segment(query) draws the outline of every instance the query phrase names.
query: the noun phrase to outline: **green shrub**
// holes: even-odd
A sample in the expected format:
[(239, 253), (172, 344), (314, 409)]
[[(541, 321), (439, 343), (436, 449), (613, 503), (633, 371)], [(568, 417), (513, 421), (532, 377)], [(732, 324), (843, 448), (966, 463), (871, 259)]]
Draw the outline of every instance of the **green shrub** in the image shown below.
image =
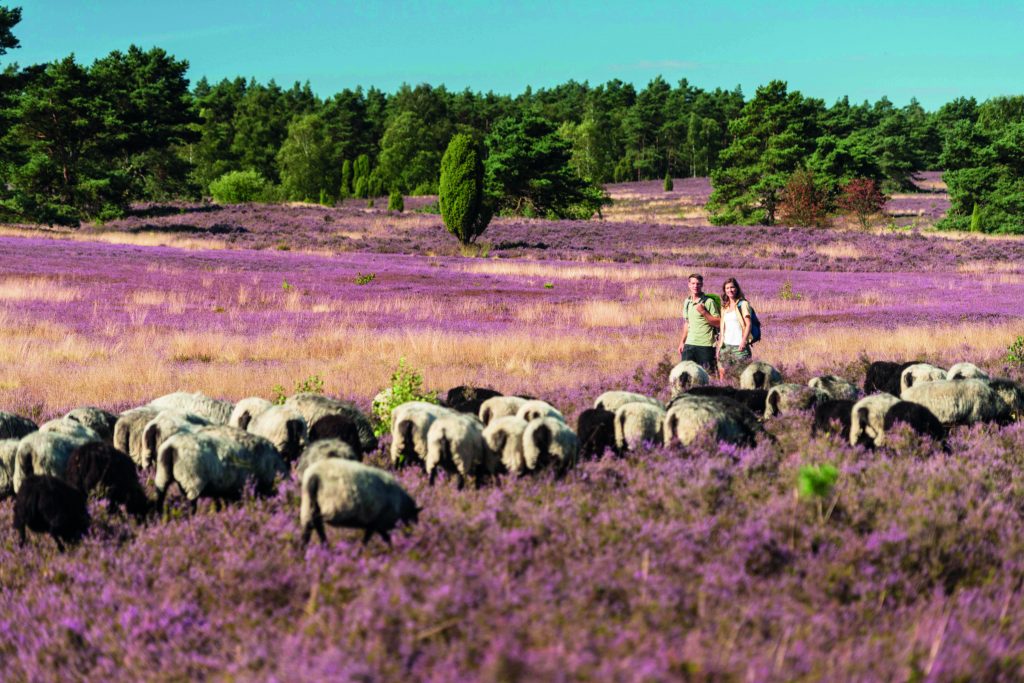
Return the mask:
[(373, 416), (375, 435), (380, 436), (390, 429), (391, 412), (395, 407), (410, 401), (423, 401), (431, 403), (438, 403), (436, 392), (427, 392), (422, 389), (422, 376), (414, 369), (407, 365), (404, 357), (399, 360), (398, 367), (391, 377), (390, 386), (386, 388), (375, 397), (371, 408)]
[(354, 189), (354, 195), (358, 198), (366, 199), (369, 195), (368, 188), (368, 178), (360, 176), (355, 180)]
[(266, 200), (271, 187), (267, 180), (254, 170), (246, 170), (242, 171), (233, 171), (226, 173), (210, 184), (210, 193), (216, 202), (231, 204)]
[(800, 467), (798, 474), (797, 488), (800, 496), (804, 498), (823, 498), (830, 494), (838, 478), (839, 470), (833, 465), (827, 463), (822, 465), (805, 465)]
[(1024, 368), (1024, 336), (1018, 336), (1015, 341), (1011, 343), (1007, 350), (1007, 353), (1005, 359), (1007, 363), (1019, 366)]
[[(295, 383), (295, 389), (294, 393), (315, 393), (320, 394), (324, 393), (324, 381), (317, 373)], [(272, 389), (272, 402), (278, 405), (283, 405), (288, 397), (288, 395), (282, 385), (275, 385)]]
[(404, 199), (402, 193), (394, 189), (389, 196), (387, 208), (389, 211), (404, 212)]
[(674, 185), (673, 180), (670, 174), (667, 171), (664, 180), (664, 192), (670, 192), (674, 190)]
[(448, 231), (459, 239), (463, 245), (471, 244), (486, 229), (491, 217), (484, 193), (484, 169), (477, 146), (469, 135), (457, 134), (451, 139), (442, 159), (438, 201), (443, 221)]
[(351, 196), (353, 191), (353, 170), (352, 161), (345, 159), (342, 166), (342, 178), (340, 191), (339, 195), (341, 199)]

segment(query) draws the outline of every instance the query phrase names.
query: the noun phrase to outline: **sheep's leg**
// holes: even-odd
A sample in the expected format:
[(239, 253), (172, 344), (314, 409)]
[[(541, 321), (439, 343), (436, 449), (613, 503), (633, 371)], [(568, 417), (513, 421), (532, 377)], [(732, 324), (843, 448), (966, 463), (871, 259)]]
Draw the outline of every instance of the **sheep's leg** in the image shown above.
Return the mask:
[(317, 515), (313, 518), (312, 523), (317, 533), (321, 545), (326, 546), (328, 544), (322, 516)]
[(214, 498), (214, 507), (216, 512), (221, 512), (224, 508), (224, 504), (222, 498)]
[(369, 540), (371, 539), (374, 532), (373, 528), (368, 528), (364, 530), (362, 541), (362, 543), (364, 546), (368, 544)]
[(431, 471), (429, 475), (428, 484), (430, 486), (434, 486), (435, 482), (437, 470), (436, 468), (432, 470)]
[(23, 525), (16, 525), (16, 531), (18, 532), (20, 540), (19, 545), (20, 547), (24, 547), (27, 539), (26, 534), (25, 526)]
[(198, 499), (192, 499), (189, 503), (190, 516), (196, 516), (198, 509)]
[(308, 545), (313, 529), (313, 525), (311, 521), (304, 526), (301, 539), (301, 543), (304, 548)]
[(457, 473), (457, 490), (462, 491), (465, 486), (465, 478), (461, 473)]
[(378, 533), (388, 546), (391, 547), (392, 544), (389, 532), (385, 530), (378, 530)]
[(481, 475), (477, 474), (473, 476), (474, 489), (478, 490), (480, 489), (482, 484), (481, 481)]
[(157, 498), (155, 504), (157, 513), (162, 517), (164, 513), (164, 504), (166, 496), (166, 489), (161, 490), (157, 489)]
[(57, 536), (53, 536), (54, 539), (58, 548), (59, 552), (64, 553), (66, 549), (61, 539)]

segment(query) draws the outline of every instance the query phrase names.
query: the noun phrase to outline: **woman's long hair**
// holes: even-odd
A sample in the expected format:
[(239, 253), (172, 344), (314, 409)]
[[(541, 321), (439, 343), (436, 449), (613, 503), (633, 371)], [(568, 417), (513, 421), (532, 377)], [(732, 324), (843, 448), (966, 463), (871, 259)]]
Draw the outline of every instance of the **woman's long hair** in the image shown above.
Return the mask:
[(723, 308), (730, 307), (730, 300), (726, 292), (726, 286), (731, 283), (735, 286), (736, 292), (736, 301), (738, 302), (745, 298), (741, 287), (736, 278), (730, 277), (724, 281), (722, 288), (722, 294)]

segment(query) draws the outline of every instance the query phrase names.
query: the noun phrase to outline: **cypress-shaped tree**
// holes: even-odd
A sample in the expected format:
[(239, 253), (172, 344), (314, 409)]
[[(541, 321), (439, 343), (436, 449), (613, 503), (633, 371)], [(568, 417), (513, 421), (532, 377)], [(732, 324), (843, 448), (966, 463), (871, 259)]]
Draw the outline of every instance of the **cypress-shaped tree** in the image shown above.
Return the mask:
[(670, 192), (674, 190), (674, 185), (673, 180), (670, 173), (667, 170), (664, 179), (664, 192)]
[(969, 228), (971, 232), (982, 232), (982, 226), (981, 215), (978, 204), (975, 203), (971, 214)]
[(491, 217), (491, 210), (484, 194), (484, 167), (478, 149), (470, 135), (456, 134), (452, 138), (441, 161), (439, 192), (438, 202), (442, 218), (448, 231), (458, 238), (462, 244), (470, 244), (486, 229)]
[(341, 199), (351, 196), (353, 191), (353, 170), (352, 163), (349, 159), (345, 159), (342, 166), (342, 177), (341, 186), (339, 194)]
[(404, 211), (404, 199), (402, 193), (395, 189), (393, 189), (389, 195), (387, 207), (388, 211), (395, 211), (400, 213)]

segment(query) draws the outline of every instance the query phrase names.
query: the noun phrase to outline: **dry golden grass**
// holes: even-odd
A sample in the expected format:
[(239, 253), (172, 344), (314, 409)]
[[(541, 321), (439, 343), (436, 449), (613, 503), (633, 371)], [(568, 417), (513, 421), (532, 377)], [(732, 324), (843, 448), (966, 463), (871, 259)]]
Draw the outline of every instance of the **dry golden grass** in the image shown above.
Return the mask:
[(813, 247), (814, 251), (831, 259), (848, 258), (855, 259), (864, 257), (866, 254), (860, 249), (853, 244), (841, 242), (831, 244), (821, 245)]
[(9, 301), (46, 300), (57, 302), (71, 302), (79, 300), (82, 296), (81, 292), (76, 288), (63, 285), (58, 278), (11, 276), (5, 276), (0, 281), (0, 300)]
[(139, 246), (166, 246), (192, 250), (225, 250), (230, 248), (227, 242), (220, 240), (173, 235), (160, 232), (148, 232), (130, 233), (117, 231), (105, 232), (72, 232), (61, 229), (26, 228), (4, 224), (0, 226), (0, 236), (31, 237), (43, 237), (73, 241), (98, 242)]

